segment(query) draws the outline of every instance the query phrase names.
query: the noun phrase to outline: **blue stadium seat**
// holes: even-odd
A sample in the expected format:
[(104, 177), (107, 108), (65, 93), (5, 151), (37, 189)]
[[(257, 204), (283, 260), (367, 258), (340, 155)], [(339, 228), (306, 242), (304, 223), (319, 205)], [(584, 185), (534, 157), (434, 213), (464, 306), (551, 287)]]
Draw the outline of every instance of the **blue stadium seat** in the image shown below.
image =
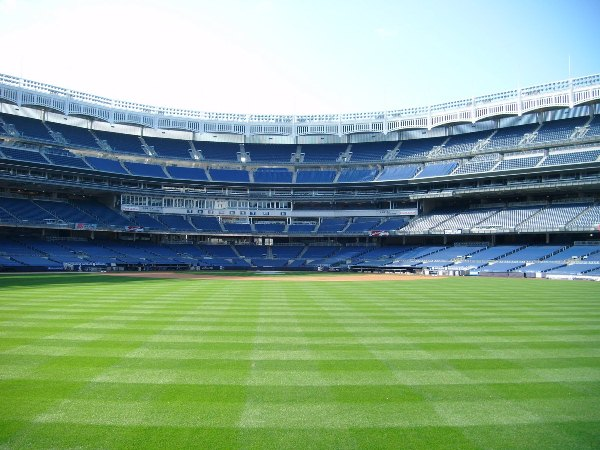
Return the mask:
[(144, 140), (148, 146), (153, 147), (156, 154), (160, 157), (186, 159), (191, 159), (190, 149), (190, 145), (189, 141), (154, 137), (148, 137), (144, 136)]
[(401, 165), (397, 166), (388, 166), (383, 169), (375, 181), (393, 181), (409, 179), (413, 178), (419, 169), (419, 165)]
[(296, 183), (302, 183), (309, 184), (313, 183), (318, 184), (327, 183), (331, 183), (334, 181), (336, 174), (336, 170), (320, 170), (298, 169), (296, 177)]
[(148, 164), (132, 162), (124, 162), (123, 164), (128, 171), (133, 175), (145, 176), (149, 177), (160, 178), (168, 178), (161, 166), (153, 164)]
[(255, 183), (291, 183), (293, 175), (291, 171), (285, 168), (257, 168), (253, 174)]
[(126, 171), (118, 160), (114, 160), (102, 158), (87, 156), (86, 159), (87, 163), (93, 168), (97, 170), (105, 172), (109, 172), (119, 174), (128, 174), (128, 172)]
[(348, 168), (343, 168), (340, 172), (337, 182), (339, 183), (356, 182), (366, 182), (373, 181), (377, 174), (377, 169)]
[(98, 139), (106, 141), (115, 152), (142, 155), (147, 155), (143, 149), (139, 136), (113, 132), (109, 132), (98, 130), (93, 130), (93, 132), (98, 138)]
[(204, 181), (209, 180), (205, 170), (203, 168), (187, 167), (171, 166), (167, 166), (166, 170), (171, 176), (173, 178), (185, 180)]
[(249, 154), (252, 162), (275, 163), (289, 163), (292, 159), (292, 155), (296, 153), (297, 146), (289, 144), (245, 144), (244, 147), (245, 151)]
[(244, 170), (230, 169), (214, 169), (209, 169), (210, 176), (213, 181), (224, 182), (234, 182), (249, 183), (250, 180), (248, 171)]

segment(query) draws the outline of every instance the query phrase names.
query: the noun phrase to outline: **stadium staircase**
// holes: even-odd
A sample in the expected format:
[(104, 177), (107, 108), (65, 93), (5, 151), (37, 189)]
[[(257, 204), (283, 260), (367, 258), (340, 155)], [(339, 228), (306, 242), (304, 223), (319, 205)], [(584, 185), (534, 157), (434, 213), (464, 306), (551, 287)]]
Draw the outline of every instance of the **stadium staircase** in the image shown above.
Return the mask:
[(196, 160), (204, 160), (204, 157), (201, 151), (196, 148), (193, 142), (194, 141), (189, 141), (190, 147), (190, 153), (193, 159)]
[(88, 130), (92, 135), (98, 146), (103, 150), (111, 153), (114, 151), (107, 141), (101, 139), (97, 137), (97, 136), (92, 129)]
[(42, 123), (54, 141), (62, 145), (69, 145), (69, 144), (66, 138), (59, 132), (53, 131), (45, 121), (42, 121)]
[(157, 157), (157, 154), (153, 146), (148, 145), (142, 136), (138, 136), (139, 141), (140, 139), (141, 146), (145, 153), (150, 156), (153, 157)]

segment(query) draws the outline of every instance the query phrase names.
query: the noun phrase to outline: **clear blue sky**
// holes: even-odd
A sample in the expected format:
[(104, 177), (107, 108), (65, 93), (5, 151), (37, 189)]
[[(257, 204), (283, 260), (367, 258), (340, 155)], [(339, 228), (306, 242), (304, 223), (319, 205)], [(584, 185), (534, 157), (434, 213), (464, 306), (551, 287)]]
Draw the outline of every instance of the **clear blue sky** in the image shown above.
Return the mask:
[(0, 72), (118, 99), (150, 104), (208, 111), (252, 113), (291, 113), (356, 112), (422, 106), (567, 78), (570, 55), (572, 77), (600, 73), (600, 0), (408, 1), (308, 0), (137, 0), (0, 0), (0, 41), (3, 46)]

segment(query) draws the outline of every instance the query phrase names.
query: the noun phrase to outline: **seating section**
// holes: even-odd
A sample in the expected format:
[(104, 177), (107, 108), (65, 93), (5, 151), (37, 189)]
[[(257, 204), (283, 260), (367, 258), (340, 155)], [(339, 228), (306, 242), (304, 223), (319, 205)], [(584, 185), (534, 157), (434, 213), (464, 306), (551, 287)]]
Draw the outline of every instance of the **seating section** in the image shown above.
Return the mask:
[(254, 228), (257, 233), (271, 233), (280, 234), (284, 232), (286, 226), (285, 222), (259, 222), (254, 224)]
[(358, 143), (352, 144), (351, 150), (352, 154), (351, 159), (352, 162), (367, 161), (381, 161), (387, 152), (394, 149), (398, 143), (397, 141), (386, 141), (384, 142), (376, 142)]
[(213, 232), (223, 232), (223, 229), (220, 224), (219, 219), (215, 217), (195, 216), (191, 216), (190, 220), (192, 224), (198, 231)]
[(600, 261), (600, 246), (594, 245), (573, 245), (575, 246), (566, 249), (560, 252), (555, 254), (548, 258), (549, 261), (570, 261), (577, 260)]
[(552, 205), (545, 208), (536, 214), (519, 224), (516, 228), (517, 231), (525, 231), (540, 230), (544, 231), (559, 230), (565, 227), (567, 223), (572, 220), (590, 206), (589, 204), (577, 204), (573, 205)]
[(372, 230), (379, 229), (379, 225), (381, 221), (379, 218), (357, 218), (343, 231), (347, 234), (354, 234), (356, 233), (361, 234), (365, 234)]
[(96, 224), (97, 220), (84, 211), (68, 203), (60, 201), (35, 200), (34, 203), (60, 220), (67, 223), (77, 223)]
[(288, 163), (292, 160), (292, 155), (296, 154), (297, 147), (296, 145), (288, 144), (245, 144), (244, 147), (245, 152), (249, 154), (252, 162), (259, 162)]
[(104, 131), (98, 130), (94, 130), (93, 133), (100, 140), (106, 141), (113, 151), (121, 153), (126, 153), (142, 155), (146, 155), (145, 151), (143, 150), (141, 141), (139, 136)]
[(160, 157), (187, 159), (191, 159), (190, 149), (190, 145), (189, 141), (152, 137), (144, 137), (143, 139), (148, 146), (153, 148), (154, 152)]
[(293, 175), (291, 171), (285, 168), (257, 168), (253, 174), (255, 183), (291, 183), (292, 181)]
[(114, 160), (94, 157), (88, 156), (86, 159), (87, 163), (94, 169), (105, 172), (109, 172), (119, 174), (128, 174), (128, 173), (118, 160)]
[(385, 231), (394, 231), (399, 229), (405, 226), (408, 221), (404, 218), (393, 218), (385, 220), (377, 226), (376, 230)]
[(600, 205), (593, 205), (588, 209), (583, 212), (566, 225), (566, 229), (572, 231), (582, 231), (597, 230), (600, 225)]
[(237, 161), (237, 156), (240, 152), (240, 148), (239, 144), (231, 143), (221, 143), (215, 142), (203, 141), (194, 143), (196, 149), (200, 151), (206, 160), (219, 161)]
[(348, 218), (323, 218), (319, 226), (316, 231), (319, 233), (325, 233), (323, 234), (332, 233), (338, 233), (342, 232), (348, 223)]
[(454, 216), (457, 212), (450, 211), (446, 212), (440, 211), (424, 216), (418, 217), (408, 224), (403, 228), (402, 227), (401, 233), (405, 234), (409, 234), (413, 233), (416, 234), (428, 232), (431, 229), (436, 227), (449, 219)]
[(159, 220), (166, 226), (168, 230), (172, 231), (176, 231), (187, 232), (185, 231), (194, 232), (198, 231), (181, 215), (164, 214), (165, 215), (160, 215)]
[(248, 171), (244, 170), (228, 169), (209, 169), (210, 176), (213, 181), (224, 182), (237, 182), (248, 183), (250, 180)]
[[(194, 266), (209, 268), (286, 268), (315, 269), (319, 267), (347, 267), (388, 269), (472, 270), (480, 274), (509, 272), (526, 274), (541, 273), (551, 276), (600, 275), (600, 246), (578, 245), (570, 247), (552, 246), (506, 246), (488, 247), (477, 245), (435, 246), (396, 246), (380, 247), (329, 245), (263, 245), (244, 244), (234, 245), (194, 244), (158, 244), (144, 241), (70, 240), (47, 241), (40, 238), (12, 238), (0, 237), (0, 270), (6, 271), (25, 270), (61, 270), (66, 266), (102, 265), (115, 264), (121, 266), (163, 266), (187, 268)], [(598, 255), (595, 259), (589, 256)]]
[[(36, 139), (47, 141), (52, 141), (47, 128), (46, 128), (41, 120), (0, 113), (0, 118), (6, 123), (13, 126), (21, 136)], [(2, 127), (0, 127), (0, 132), (4, 131)]]
[(296, 183), (304, 183), (308, 184), (313, 183), (331, 183), (334, 181), (336, 174), (336, 170), (317, 170), (299, 169), (297, 173)]
[(416, 178), (423, 178), (430, 177), (447, 175), (451, 173), (457, 167), (458, 163), (454, 161), (450, 162), (447, 162), (430, 164), (426, 164), (421, 172), (417, 174)]
[(95, 219), (95, 223), (100, 224), (107, 228), (122, 228), (134, 225), (129, 219), (110, 207), (99, 202), (91, 200), (86, 200), (74, 202), (75, 206), (88, 214)]
[(17, 198), (10, 198), (0, 197), (0, 208), (2, 209), (23, 223), (40, 224), (44, 224), (48, 225), (60, 221), (60, 219), (30, 200)]
[(369, 182), (374, 180), (377, 174), (377, 169), (363, 169), (345, 168), (340, 171), (339, 176), (337, 180), (338, 183), (359, 182)]
[(474, 173), (480, 173), (487, 172), (491, 170), (498, 164), (498, 160), (495, 159), (491, 160), (477, 160), (476, 161), (474, 157), (472, 160), (462, 165), (456, 169), (453, 173), (453, 175), (458, 175)]
[(288, 229), (287, 230), (288, 234), (309, 234), (315, 231), (316, 225), (317, 224), (303, 223), (293, 223), (288, 225)]
[(541, 246), (534, 246), (526, 247), (515, 252), (498, 259), (499, 261), (532, 262), (547, 258), (564, 249), (564, 246), (556, 245), (543, 245)]
[(471, 152), (479, 141), (484, 141), (488, 139), (492, 133), (491, 131), (482, 131), (480, 132), (475, 132), (452, 136), (439, 150), (436, 154), (437, 156), (462, 154)]
[(171, 166), (167, 166), (166, 170), (170, 175), (173, 178), (185, 180), (204, 181), (209, 180), (205, 170), (202, 168), (187, 167)]
[(388, 166), (384, 168), (376, 179), (376, 181), (394, 181), (410, 179), (414, 177), (421, 166), (415, 165), (401, 165), (399, 166)]
[(441, 137), (437, 138), (416, 139), (404, 141), (403, 140), (399, 148), (397, 157), (398, 159), (413, 158), (422, 158), (428, 155), (434, 147), (442, 145), (447, 138), (445, 137)]
[(304, 155), (304, 162), (319, 163), (333, 163), (339, 158), (340, 154), (344, 153), (349, 145), (345, 144), (312, 144), (308, 145), (306, 144), (301, 146), (301, 151)]
[(488, 143), (485, 147), (486, 150), (491, 149), (497, 149), (513, 147), (517, 147), (524, 138), (526, 134), (529, 134), (535, 131), (539, 124), (531, 124), (527, 125), (517, 126), (499, 129), (490, 138)]
[(495, 214), (477, 224), (473, 228), (474, 231), (484, 231), (488, 229), (495, 229), (499, 230), (506, 229), (513, 229), (518, 225), (523, 222), (536, 213), (541, 210), (541, 206), (526, 206), (526, 207), (502, 209)]
[(53, 164), (61, 166), (72, 167), (77, 168), (90, 169), (90, 167), (83, 158), (67, 154), (63, 154), (52, 152), (46, 152), (46, 156)]
[(44, 164), (48, 164), (48, 160), (37, 150), (27, 150), (16, 148), (8, 147), (0, 146), (0, 152), (8, 158), (14, 160), (30, 162)]
[(222, 225), (226, 232), (233, 233), (237, 233), (248, 234), (253, 232), (252, 226), (250, 223), (234, 222), (223, 222)]
[(536, 143), (564, 140), (569, 139), (574, 132), (576, 127), (582, 127), (587, 121), (589, 117), (578, 117), (580, 118), (565, 119), (557, 121), (553, 121), (545, 122), (538, 131), (535, 140)]
[(141, 227), (146, 231), (168, 231), (168, 227), (158, 220), (149, 214), (143, 213), (137, 213), (133, 218), (133, 220), (137, 225)]
[(600, 150), (591, 150), (593, 151), (588, 151), (570, 152), (551, 154), (547, 156), (541, 165), (544, 166), (559, 165), (574, 164), (590, 162), (595, 161), (600, 157)]
[(535, 167), (543, 159), (543, 155), (539, 155), (537, 156), (533, 156), (513, 158), (508, 158), (503, 160), (495, 167), (494, 171), (509, 170), (528, 168)]
[(88, 129), (84, 128), (57, 123), (52, 122), (52, 123), (47, 122), (47, 125), (53, 132), (58, 133), (66, 140), (69, 145), (84, 147), (92, 149), (98, 149), (100, 148), (96, 140)]
[(161, 166), (153, 164), (148, 164), (132, 162), (124, 162), (123, 164), (128, 171), (133, 175), (152, 177), (159, 178), (167, 178), (167, 176), (163, 170)]
[(479, 210), (475, 210), (462, 212), (455, 215), (437, 225), (430, 228), (430, 231), (435, 232), (444, 232), (447, 230), (468, 230), (485, 220), (498, 211), (495, 209), (483, 209)]

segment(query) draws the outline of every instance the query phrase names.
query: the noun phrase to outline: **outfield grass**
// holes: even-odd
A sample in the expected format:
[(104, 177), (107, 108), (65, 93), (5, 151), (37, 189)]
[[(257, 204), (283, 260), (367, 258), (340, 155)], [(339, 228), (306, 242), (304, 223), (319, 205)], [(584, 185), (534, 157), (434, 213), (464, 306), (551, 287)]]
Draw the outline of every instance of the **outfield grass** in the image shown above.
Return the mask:
[(254, 280), (153, 280), (80, 274), (76, 275), (0, 275), (0, 448), (218, 448), (322, 448), (583, 449), (600, 448), (600, 283), (533, 280), (447, 278), (416, 281), (350, 282), (278, 282)]

